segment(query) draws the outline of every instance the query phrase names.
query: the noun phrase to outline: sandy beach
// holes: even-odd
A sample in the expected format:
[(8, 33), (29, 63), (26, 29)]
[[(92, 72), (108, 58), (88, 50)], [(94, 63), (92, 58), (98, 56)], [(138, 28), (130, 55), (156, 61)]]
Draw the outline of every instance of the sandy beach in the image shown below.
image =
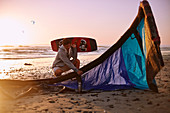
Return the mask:
[[(159, 93), (151, 92), (153, 91), (134, 89), (129, 90), (107, 91), (101, 92), (99, 91), (87, 92), (79, 94), (74, 91), (68, 91), (68, 90), (58, 93), (55, 87), (43, 89), (39, 86), (35, 86), (29, 93), (24, 96), (17, 99), (12, 99), (8, 97), (1, 91), (0, 94), (0, 113), (68, 113), (108, 113), (170, 113), (170, 70), (170, 55), (163, 55), (165, 65), (161, 71), (160, 71), (156, 77), (157, 85), (158, 85)], [(44, 59), (17, 61), (23, 63), (23, 67), (18, 67), (18, 69), (14, 69), (9, 72), (10, 76), (15, 74), (19, 75), (20, 79), (30, 79), (52, 77), (52, 73), (50, 68), (50, 64), (53, 60), (53, 58), (47, 58), (49, 59)], [(87, 58), (84, 57), (85, 60), (91, 59), (87, 55)], [(40, 64), (35, 66), (34, 64), (38, 64), (38, 62), (44, 62)], [(83, 64), (83, 59), (80, 58)], [(35, 76), (30, 76), (33, 75)]]

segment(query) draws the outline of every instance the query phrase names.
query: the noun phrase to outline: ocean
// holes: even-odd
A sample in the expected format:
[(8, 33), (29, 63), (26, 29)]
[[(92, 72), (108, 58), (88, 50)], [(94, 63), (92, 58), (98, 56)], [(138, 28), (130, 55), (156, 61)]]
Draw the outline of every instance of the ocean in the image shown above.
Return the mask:
[[(30, 46), (16, 46), (18, 47), (12, 46), (0, 47), (0, 79), (37, 79), (53, 77), (50, 75), (53, 75), (51, 67), (54, 60), (57, 52), (54, 52), (49, 45), (38, 45), (40, 46), (34, 45)], [(110, 46), (98, 46), (98, 50), (91, 52), (80, 52), (78, 53), (78, 57), (80, 60), (81, 61), (80, 66), (81, 67), (87, 64), (97, 58), (108, 49), (109, 49)], [(161, 46), (161, 49), (162, 55), (170, 55), (170, 46)]]
[[(15, 46), (4, 47), (0, 47), (0, 60), (12, 60), (27, 59), (44, 58), (51, 58), (55, 57), (55, 56), (57, 52), (54, 52), (51, 48), (50, 46), (46, 45), (42, 46), (19, 46), (15, 47)], [(80, 56), (95, 55), (99, 55), (105, 52), (110, 46), (98, 46), (98, 50), (93, 52), (81, 52), (77, 54)], [(169, 55), (170, 53), (170, 46), (162, 46), (161, 49), (162, 55)]]
[[(44, 58), (51, 58), (55, 57), (55, 56), (57, 52), (54, 52), (51, 48), (50, 46), (45, 45), (43, 46), (20, 46), (16, 47), (12, 46), (6, 47), (0, 47), (0, 60), (12, 60), (27, 59)], [(86, 55), (94, 55), (101, 54), (109, 48), (109, 46), (99, 46), (97, 51), (91, 52), (83, 52), (77, 53), (81, 56), (82, 54), (83, 56)]]
[(161, 46), (161, 51), (162, 55), (170, 55), (170, 46)]

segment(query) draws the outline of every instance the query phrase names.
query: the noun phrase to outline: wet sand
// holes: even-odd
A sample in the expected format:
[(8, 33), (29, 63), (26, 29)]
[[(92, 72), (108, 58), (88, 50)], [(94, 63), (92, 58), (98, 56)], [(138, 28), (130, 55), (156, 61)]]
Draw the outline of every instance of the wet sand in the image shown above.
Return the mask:
[[(63, 113), (67, 112), (84, 113), (137, 113), (170, 113), (170, 60), (170, 56), (163, 56), (165, 65), (161, 71), (160, 71), (156, 77), (157, 85), (158, 85), (159, 93), (151, 92), (153, 91), (135, 89), (127, 90), (110, 91), (100, 92), (91, 92), (79, 94), (73, 91), (62, 92), (58, 94), (54, 87), (51, 91), (49, 90), (40, 89), (40, 86), (34, 87), (32, 91), (28, 94), (23, 97), (16, 99), (11, 99), (5, 95), (0, 91), (0, 113), (14, 112), (15, 113), (19, 112), (20, 113), (33, 113), (38, 112), (43, 113)], [(53, 59), (46, 59), (43, 64), (41, 64), (34, 66), (35, 62), (42, 62), (38, 60), (33, 62), (29, 61), (24, 61), (24, 63), (28, 63), (33, 65), (24, 65), (24, 66), (10, 72), (11, 74), (15, 73), (26, 79), (34, 79), (39, 77), (42, 78), (51, 77), (51, 71), (49, 65)], [(30, 75), (34, 74), (34, 76)]]

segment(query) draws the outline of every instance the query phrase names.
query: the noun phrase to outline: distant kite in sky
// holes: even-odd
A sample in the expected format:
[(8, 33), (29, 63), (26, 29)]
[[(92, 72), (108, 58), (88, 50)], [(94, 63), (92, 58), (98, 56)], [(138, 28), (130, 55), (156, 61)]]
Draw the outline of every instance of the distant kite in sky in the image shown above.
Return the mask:
[(30, 21), (32, 22), (30, 23), (35, 24), (35, 21), (33, 20)]

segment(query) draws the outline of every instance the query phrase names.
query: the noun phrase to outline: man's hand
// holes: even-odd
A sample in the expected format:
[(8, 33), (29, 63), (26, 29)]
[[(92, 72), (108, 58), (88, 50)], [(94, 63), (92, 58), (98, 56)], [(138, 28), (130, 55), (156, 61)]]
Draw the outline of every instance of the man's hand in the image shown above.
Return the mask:
[(84, 72), (80, 70), (78, 71), (77, 72), (78, 75), (82, 75), (83, 73)]
[(72, 47), (75, 48), (76, 48), (76, 44), (72, 44)]

